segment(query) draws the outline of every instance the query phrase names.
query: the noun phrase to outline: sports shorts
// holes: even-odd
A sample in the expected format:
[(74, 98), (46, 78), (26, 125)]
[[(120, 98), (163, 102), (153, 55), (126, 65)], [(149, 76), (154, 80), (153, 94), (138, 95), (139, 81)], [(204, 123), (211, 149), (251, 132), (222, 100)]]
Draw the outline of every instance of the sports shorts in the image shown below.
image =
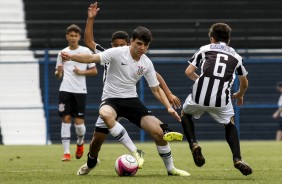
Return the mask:
[(221, 107), (215, 107), (203, 106), (196, 103), (195, 102), (192, 98), (192, 97), (191, 93), (186, 99), (183, 105), (183, 109), (184, 113), (192, 115), (195, 119), (199, 119), (205, 112), (209, 113), (212, 118), (219, 123), (224, 124), (228, 124), (235, 113), (234, 112), (233, 106), (231, 102), (226, 105), (227, 106)]
[(108, 105), (110, 106), (116, 111), (118, 119), (120, 117), (121, 117), (125, 118), (139, 127), (140, 127), (141, 119), (143, 116), (152, 115), (151, 111), (148, 110), (138, 98), (110, 98), (103, 100), (100, 106), (101, 107), (104, 105)]
[(67, 115), (71, 115), (73, 117), (78, 117), (84, 119), (86, 103), (86, 94), (78, 93), (73, 93), (62, 91), (60, 91), (59, 94), (59, 101), (58, 112), (60, 117)]

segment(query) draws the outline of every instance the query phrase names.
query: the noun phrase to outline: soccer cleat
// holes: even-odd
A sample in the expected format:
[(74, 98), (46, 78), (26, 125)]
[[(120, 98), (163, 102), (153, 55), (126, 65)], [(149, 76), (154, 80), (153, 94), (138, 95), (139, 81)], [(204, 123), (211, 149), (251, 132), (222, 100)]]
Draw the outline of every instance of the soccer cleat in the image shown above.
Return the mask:
[(76, 158), (79, 159), (83, 156), (84, 148), (84, 144), (78, 145), (77, 143), (76, 154)]
[(195, 164), (199, 167), (203, 166), (205, 163), (205, 159), (202, 154), (201, 149), (201, 147), (196, 143), (194, 143), (192, 149), (192, 153), (194, 161)]
[(71, 155), (69, 154), (64, 154), (62, 158), (62, 161), (70, 161), (71, 159)]
[(172, 141), (176, 140), (178, 141), (182, 141), (183, 137), (183, 134), (176, 132), (175, 132), (171, 129), (169, 128), (167, 124), (160, 124), (160, 126), (162, 129), (164, 134), (163, 139), (166, 141)]
[(238, 169), (242, 174), (246, 176), (252, 174), (252, 168), (246, 163), (242, 160), (238, 160), (240, 159), (234, 161), (234, 167)]
[(97, 159), (97, 163), (96, 164), (93, 168), (89, 168), (87, 165), (87, 163), (80, 167), (81, 168), (77, 171), (77, 175), (86, 175), (87, 174), (97, 166), (99, 165), (100, 161), (101, 160)]
[(141, 169), (142, 169), (144, 162), (145, 162), (143, 157), (145, 153), (141, 150), (139, 150), (137, 149), (136, 151), (131, 153), (133, 157), (137, 160), (138, 164), (138, 168)]
[(183, 134), (176, 132), (168, 132), (164, 134), (163, 138), (164, 140), (169, 142), (170, 141), (174, 141), (174, 140), (178, 141), (182, 141), (183, 137)]
[(174, 168), (170, 171), (168, 171), (168, 175), (171, 176), (189, 176), (191, 175), (187, 172), (186, 171)]

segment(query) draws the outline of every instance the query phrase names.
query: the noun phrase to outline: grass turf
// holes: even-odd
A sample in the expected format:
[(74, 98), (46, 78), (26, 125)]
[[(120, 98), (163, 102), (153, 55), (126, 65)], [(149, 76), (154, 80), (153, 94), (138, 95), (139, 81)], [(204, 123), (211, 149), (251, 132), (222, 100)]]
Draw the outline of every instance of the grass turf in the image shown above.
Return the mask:
[[(162, 184), (160, 183), (175, 184), (181, 183), (197, 184), (204, 183), (213, 184), (229, 183), (227, 184), (264, 183), (282, 183), (281, 171), (282, 161), (282, 142), (268, 141), (241, 141), (241, 149), (243, 160), (252, 166), (254, 173), (248, 176), (243, 176), (233, 165), (231, 153), (226, 142), (222, 141), (215, 141), (209, 142), (205, 141), (201, 141), (202, 150), (206, 160), (206, 164), (199, 169), (194, 163), (186, 142), (174, 142), (170, 143), (174, 160), (174, 163), (177, 168), (188, 171), (191, 175), (190, 177), (178, 177), (168, 176), (162, 161), (159, 156), (153, 143), (137, 143), (137, 146), (145, 152), (145, 162), (143, 169), (139, 170), (134, 177), (120, 177), (115, 173), (114, 164), (117, 157), (128, 152), (123, 146), (117, 143), (105, 143), (102, 148), (99, 157), (101, 164), (87, 175), (81, 176), (76, 175), (78, 168), (86, 162), (86, 154), (79, 160), (75, 159), (74, 153), (75, 151), (75, 145), (71, 145), (72, 159), (70, 162), (61, 162), (62, 150), (62, 145), (30, 146), (0, 146), (0, 184), (7, 184), (15, 183), (26, 184), (40, 183), (67, 184), (77, 183), (84, 184), (91, 183), (116, 184), (147, 183)], [(85, 150), (89, 149), (87, 144)]]

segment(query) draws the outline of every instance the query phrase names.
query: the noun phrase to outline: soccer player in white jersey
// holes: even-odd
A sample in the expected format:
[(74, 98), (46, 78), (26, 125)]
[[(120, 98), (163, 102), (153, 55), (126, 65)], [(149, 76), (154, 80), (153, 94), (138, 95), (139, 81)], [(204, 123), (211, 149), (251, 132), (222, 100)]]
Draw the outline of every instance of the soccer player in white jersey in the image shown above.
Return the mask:
[(277, 91), (281, 94), (278, 100), (278, 104), (277, 102), (278, 107), (276, 111), (273, 113), (272, 117), (275, 119), (280, 119), (279, 126), (278, 125), (278, 130), (276, 132), (276, 141), (281, 141), (282, 139), (282, 82), (278, 82), (276, 86)]
[[(209, 33), (211, 44), (203, 46), (197, 51), (189, 61), (189, 66), (186, 68), (185, 73), (191, 80), (195, 81), (191, 92), (186, 99), (182, 109), (181, 119), (183, 129), (191, 150), (195, 164), (199, 167), (203, 166), (205, 162), (205, 159), (202, 154), (201, 148), (196, 139), (192, 117), (199, 119), (205, 112), (209, 113), (212, 118), (219, 123), (223, 124), (225, 128), (225, 138), (232, 152), (234, 165), (244, 175), (250, 175), (252, 171), (251, 167), (241, 159), (240, 146), (237, 129), (234, 122), (234, 111), (231, 99), (237, 99), (237, 105), (242, 105), (244, 94), (248, 87), (247, 72), (243, 64), (242, 58), (233, 48), (228, 46), (230, 41), (231, 29), (226, 23), (216, 23), (211, 26)], [(240, 84), (239, 90), (231, 96), (231, 88), (235, 78), (235, 74), (237, 74)], [(201, 73), (199, 76), (195, 71), (200, 67), (201, 69)]]
[(124, 117), (147, 132), (152, 137), (156, 144), (158, 152), (164, 163), (168, 173), (168, 175), (181, 176), (191, 176), (188, 172), (175, 168), (173, 162), (170, 145), (163, 138), (164, 134), (160, 126), (160, 122), (143, 104), (139, 99), (137, 94), (136, 83), (144, 76), (153, 94), (165, 107), (170, 115), (179, 121), (181, 120), (177, 112), (173, 109), (163, 91), (159, 86), (153, 64), (149, 58), (145, 54), (147, 51), (152, 38), (151, 32), (147, 28), (139, 26), (133, 32), (130, 42), (130, 46), (126, 46), (107, 49), (106, 51), (96, 54), (91, 55), (89, 54), (71, 54), (63, 52), (61, 54), (64, 61), (73, 60), (80, 62), (87, 63), (95, 62), (103, 65), (106, 63), (110, 63), (110, 67), (105, 81), (102, 96), (102, 102), (99, 110), (99, 114), (106, 124), (112, 136), (116, 137), (123, 144), (127, 144), (129, 137), (126, 131), (122, 125), (115, 120), (119, 117)]
[(61, 136), (64, 152), (62, 159), (62, 161), (71, 161), (70, 149), (71, 129), (72, 117), (74, 122), (77, 139), (76, 158), (79, 159), (82, 157), (84, 149), (84, 138), (86, 131), (85, 123), (84, 119), (86, 102), (87, 87), (86, 86), (86, 76), (95, 76), (98, 72), (95, 63), (88, 64), (80, 63), (72, 61), (66, 63), (62, 62), (62, 58), (60, 56), (60, 52), (66, 52), (72, 54), (80, 53), (84, 53), (91, 54), (92, 52), (86, 47), (81, 46), (78, 44), (81, 37), (81, 29), (76, 25), (73, 24), (66, 28), (66, 39), (68, 42), (68, 46), (59, 52), (57, 59), (55, 75), (59, 79), (63, 78), (60, 86), (59, 93), (59, 105), (58, 110), (59, 114), (62, 119), (61, 130)]
[[(106, 138), (109, 131), (106, 125), (102, 119), (99, 116), (95, 124), (95, 128), (92, 139), (89, 146), (88, 160), (86, 165), (79, 169), (77, 173), (78, 175), (87, 174), (89, 170), (88, 168), (93, 169), (97, 164), (99, 162), (98, 157), (101, 147)], [(88, 17), (84, 37), (84, 41), (86, 46), (96, 53), (105, 51), (105, 49), (95, 42), (94, 38), (93, 29), (94, 19), (96, 16), (99, 9), (97, 3), (91, 4), (88, 8)], [(129, 45), (130, 41), (129, 35), (124, 31), (117, 31), (112, 34), (111, 43), (112, 47), (118, 47), (125, 46)], [(170, 90), (161, 76), (157, 73), (157, 77), (161, 87), (163, 89), (171, 104), (176, 108), (180, 107), (181, 104), (179, 98), (172, 94)], [(131, 153), (138, 161), (139, 168), (142, 168), (144, 161), (143, 154), (145, 153), (141, 150), (138, 150), (133, 142), (130, 144), (126, 144), (127, 148)], [(183, 136), (182, 134), (176, 132), (172, 132), (172, 130), (168, 128), (168, 124), (159, 124), (165, 133), (165, 139), (169, 141), (174, 140), (182, 140)], [(107, 76), (107, 72), (110, 66), (108, 62), (104, 67), (104, 74), (103, 81), (105, 81), (105, 77)], [(86, 167), (88, 170), (82, 170)], [(130, 138), (127, 140), (131, 142)]]

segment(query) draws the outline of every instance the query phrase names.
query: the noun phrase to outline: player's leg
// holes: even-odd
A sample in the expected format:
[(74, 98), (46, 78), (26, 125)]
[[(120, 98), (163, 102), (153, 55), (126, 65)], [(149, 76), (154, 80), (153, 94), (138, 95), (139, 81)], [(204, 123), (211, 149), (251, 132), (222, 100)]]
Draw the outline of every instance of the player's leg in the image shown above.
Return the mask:
[(126, 147), (137, 160), (138, 161), (138, 165), (140, 169), (142, 168), (144, 163), (144, 159), (143, 157), (144, 153), (142, 150), (138, 150), (137, 148), (129, 136), (126, 130), (120, 123), (116, 121), (116, 116), (117, 118), (116, 110), (112, 107), (118, 108), (120, 102), (117, 102), (117, 104), (115, 104), (116, 102), (107, 101), (107, 102), (103, 104), (100, 108), (99, 112), (101, 117), (107, 126), (111, 135), (118, 141)]
[(166, 141), (182, 141), (183, 137), (183, 134), (182, 134), (178, 132), (173, 131), (171, 128), (169, 128), (168, 124), (162, 123), (160, 121), (160, 126), (162, 129), (164, 134), (163, 139)]
[(241, 159), (240, 146), (240, 145), (237, 128), (236, 127), (234, 123), (233, 117), (232, 116), (230, 123), (229, 122), (226, 126), (225, 124), (225, 132), (226, 140), (231, 150), (233, 157), (234, 167), (238, 169), (242, 174), (247, 176), (248, 175), (252, 174), (252, 168), (245, 162)]
[(86, 133), (86, 129), (84, 117), (86, 104), (86, 94), (74, 94), (74, 99), (75, 99), (72, 104), (73, 108), (74, 116), (75, 129), (77, 137), (76, 157), (78, 159), (79, 159), (83, 156), (84, 150), (84, 138)]
[(62, 117), (61, 132), (61, 137), (64, 153), (62, 159), (62, 161), (69, 161), (71, 160), (70, 149), (71, 130), (71, 117), (70, 115), (66, 115)]
[(278, 129), (276, 133), (276, 141), (281, 141), (282, 139), (282, 119), (280, 116), (280, 120)]
[(89, 146), (89, 151), (87, 155), (87, 163), (80, 167), (81, 168), (77, 171), (77, 175), (85, 175), (87, 174), (97, 166), (98, 166), (100, 161), (99, 162), (98, 155), (101, 148), (101, 147), (105, 140), (107, 135), (109, 132), (105, 124), (101, 118), (99, 116), (98, 118), (95, 125), (95, 129), (93, 133), (92, 139)]
[(72, 118), (71, 116), (72, 112), (71, 101), (71, 94), (67, 92), (60, 91), (59, 94), (59, 104), (58, 113), (61, 118), (62, 118), (61, 127), (61, 138), (64, 151), (63, 158), (62, 156), (62, 161), (69, 161), (71, 160), (70, 149), (71, 130), (71, 122)]
[(142, 129), (148, 133), (153, 139), (155, 141), (158, 152), (164, 163), (168, 173), (168, 175), (183, 176), (191, 176), (188, 172), (175, 168), (173, 161), (170, 145), (169, 146), (168, 142), (163, 139), (163, 131), (160, 126), (159, 122), (160, 122), (156, 117), (151, 115), (142, 116), (140, 125)]
[(252, 174), (252, 169), (248, 164), (243, 161), (241, 157), (240, 144), (237, 128), (235, 125), (234, 118), (234, 111), (233, 107), (231, 103), (230, 102), (227, 106), (218, 108), (212, 108), (208, 110), (208, 112), (214, 120), (215, 120), (220, 123), (224, 124), (225, 128), (225, 137), (228, 144), (231, 150), (233, 158), (234, 167), (238, 169), (243, 175), (248, 175)]
[(196, 139), (194, 127), (194, 123), (192, 119), (192, 115), (197, 116), (195, 117), (200, 118), (204, 111), (201, 106), (199, 106), (196, 104), (194, 102), (191, 97), (191, 95), (189, 95), (186, 100), (183, 106), (183, 110), (181, 112), (181, 123), (184, 133), (185, 136), (189, 144), (190, 149), (193, 157), (194, 163), (199, 167), (203, 166), (205, 163), (205, 159), (202, 153), (202, 149), (200, 145), (198, 143)]

